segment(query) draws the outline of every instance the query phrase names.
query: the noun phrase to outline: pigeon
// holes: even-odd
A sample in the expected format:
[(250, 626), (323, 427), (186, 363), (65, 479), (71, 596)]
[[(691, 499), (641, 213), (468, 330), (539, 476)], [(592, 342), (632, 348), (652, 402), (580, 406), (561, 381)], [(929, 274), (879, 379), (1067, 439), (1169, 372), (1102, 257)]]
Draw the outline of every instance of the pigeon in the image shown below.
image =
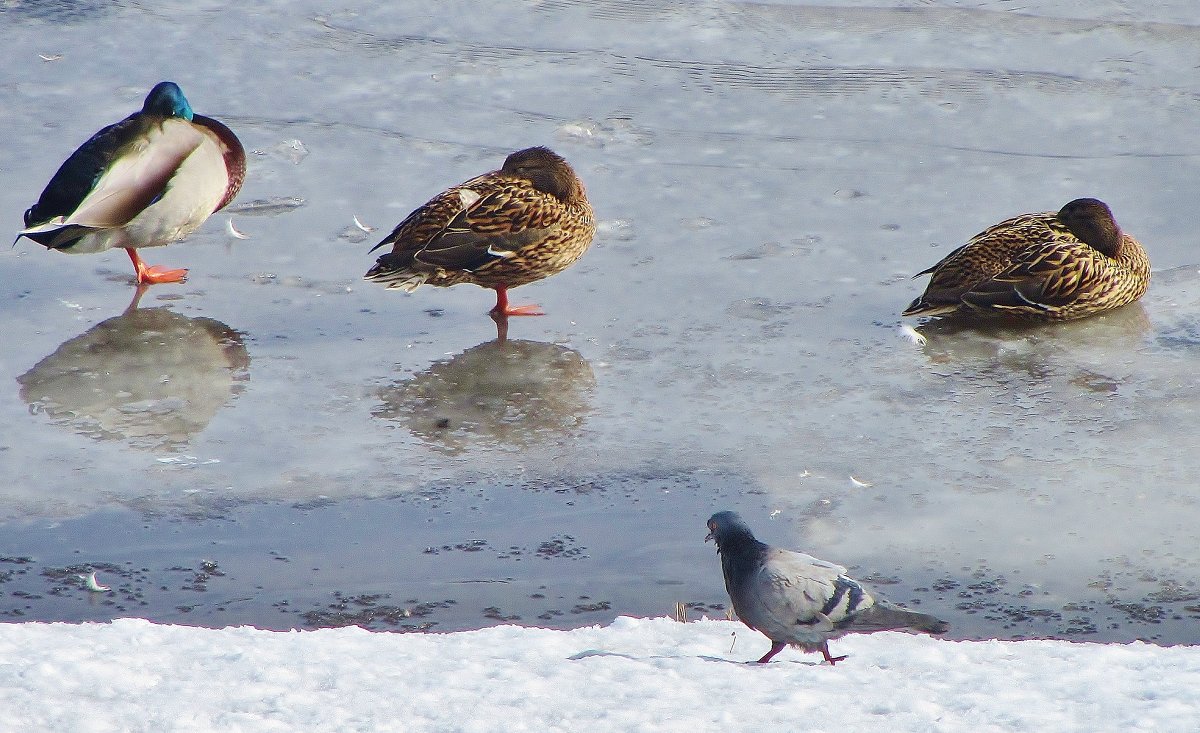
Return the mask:
[(845, 568), (802, 553), (772, 547), (759, 541), (737, 513), (722, 510), (708, 520), (709, 533), (704, 541), (714, 540), (721, 559), (723, 575), (735, 612), (746, 625), (769, 637), (773, 646), (756, 662), (765, 664), (789, 644), (811, 652), (819, 651), (831, 666), (847, 657), (830, 655), (827, 641), (854, 632), (866, 633), (896, 629), (906, 629), (933, 634), (945, 633), (949, 624), (932, 616), (893, 606), (875, 598), (857, 581), (847, 576)]

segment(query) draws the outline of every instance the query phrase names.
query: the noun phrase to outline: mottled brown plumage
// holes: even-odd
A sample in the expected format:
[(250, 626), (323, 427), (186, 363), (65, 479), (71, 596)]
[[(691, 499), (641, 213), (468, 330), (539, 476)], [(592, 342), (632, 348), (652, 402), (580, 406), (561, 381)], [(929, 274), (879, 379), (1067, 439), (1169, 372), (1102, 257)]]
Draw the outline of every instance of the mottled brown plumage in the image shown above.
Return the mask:
[(1107, 205), (1096, 199), (1075, 199), (1058, 211), (1022, 215), (998, 223), (974, 237), (934, 266), (917, 275), (932, 274), (926, 292), (911, 303), (902, 315), (948, 315), (958, 313), (1009, 315), (1038, 320), (1065, 320), (1088, 316), (1136, 301), (1147, 289), (1151, 273), (1148, 257), (1140, 244), (1120, 229)]
[(582, 183), (564, 159), (545, 147), (533, 147), (510, 154), (499, 170), (487, 173), (445, 191), (411, 213), (376, 248), (392, 244), (392, 251), (380, 257), (364, 278), (410, 292), (425, 283), (443, 287), (467, 282), (498, 291), (494, 315), (540, 315), (535, 306), (508, 307), (507, 290), (556, 274), (574, 263), (589, 247), (595, 232), (594, 216)]

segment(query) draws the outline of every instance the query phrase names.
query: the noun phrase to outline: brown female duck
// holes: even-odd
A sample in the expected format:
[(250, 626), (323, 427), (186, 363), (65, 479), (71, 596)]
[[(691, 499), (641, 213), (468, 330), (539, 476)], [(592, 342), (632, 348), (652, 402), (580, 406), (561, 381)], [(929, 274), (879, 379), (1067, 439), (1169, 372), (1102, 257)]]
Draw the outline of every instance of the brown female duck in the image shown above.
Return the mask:
[(374, 249), (392, 244), (392, 251), (380, 257), (364, 278), (411, 292), (424, 283), (445, 287), (461, 283), (471, 283), (496, 290), (497, 300), (492, 315), (543, 315), (536, 305), (512, 307), (508, 303), (507, 290), (556, 274), (574, 263), (588, 249), (595, 232), (594, 214), (580, 179), (564, 159), (545, 147), (533, 147), (510, 154), (500, 169), (479, 176), (441, 193), (410, 214)]
[(1122, 232), (1107, 205), (1097, 199), (1083, 198), (1070, 201), (1057, 212), (1025, 214), (1001, 222), (980, 233), (932, 267), (917, 275), (932, 274), (927, 290), (907, 307), (903, 315), (948, 315), (958, 313), (1009, 315), (1038, 320), (1064, 320), (1084, 317), (1134, 302), (1146, 292), (1152, 269), (1143, 247), (1132, 237)]

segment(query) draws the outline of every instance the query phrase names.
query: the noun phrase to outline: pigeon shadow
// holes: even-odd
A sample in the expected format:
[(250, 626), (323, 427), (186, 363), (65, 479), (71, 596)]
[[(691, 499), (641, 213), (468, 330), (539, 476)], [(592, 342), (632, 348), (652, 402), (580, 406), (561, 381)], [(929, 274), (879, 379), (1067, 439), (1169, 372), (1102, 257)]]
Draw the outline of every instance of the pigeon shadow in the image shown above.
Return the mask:
[[(642, 661), (660, 659), (679, 659), (679, 656), (656, 655), (638, 656), (617, 652), (598, 650), (584, 650), (566, 658), (573, 661), (596, 657), (615, 657), (627, 659), (634, 661)], [(742, 661), (705, 655), (698, 655), (694, 657), (707, 662), (728, 664), (740, 666), (760, 666), (765, 668), (771, 665), (792, 664), (797, 664), (805, 666), (819, 666), (823, 663), (800, 660), (782, 660), (774, 661), (768, 664), (759, 665), (756, 660), (750, 660)]]

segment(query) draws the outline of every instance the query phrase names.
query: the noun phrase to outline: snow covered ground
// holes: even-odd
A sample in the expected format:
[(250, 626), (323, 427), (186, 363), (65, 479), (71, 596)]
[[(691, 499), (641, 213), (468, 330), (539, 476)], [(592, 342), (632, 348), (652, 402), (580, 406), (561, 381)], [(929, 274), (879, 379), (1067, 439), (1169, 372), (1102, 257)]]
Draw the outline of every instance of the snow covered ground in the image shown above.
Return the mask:
[(447, 634), (373, 633), (356, 628), (284, 633), (241, 628), (219, 630), (159, 625), (136, 619), (80, 625), (30, 623), (0, 625), (0, 731), (49, 731), (653, 731), (1196, 731), (1200, 725), (1200, 648), (1080, 644), (1060, 641), (954, 642), (898, 633), (848, 637), (834, 642), (834, 651), (851, 657), (835, 667), (817, 663), (817, 657), (788, 649), (769, 665), (742, 664), (765, 651), (766, 639), (731, 621), (689, 622), (621, 617), (609, 627), (559, 631), (511, 626)]

